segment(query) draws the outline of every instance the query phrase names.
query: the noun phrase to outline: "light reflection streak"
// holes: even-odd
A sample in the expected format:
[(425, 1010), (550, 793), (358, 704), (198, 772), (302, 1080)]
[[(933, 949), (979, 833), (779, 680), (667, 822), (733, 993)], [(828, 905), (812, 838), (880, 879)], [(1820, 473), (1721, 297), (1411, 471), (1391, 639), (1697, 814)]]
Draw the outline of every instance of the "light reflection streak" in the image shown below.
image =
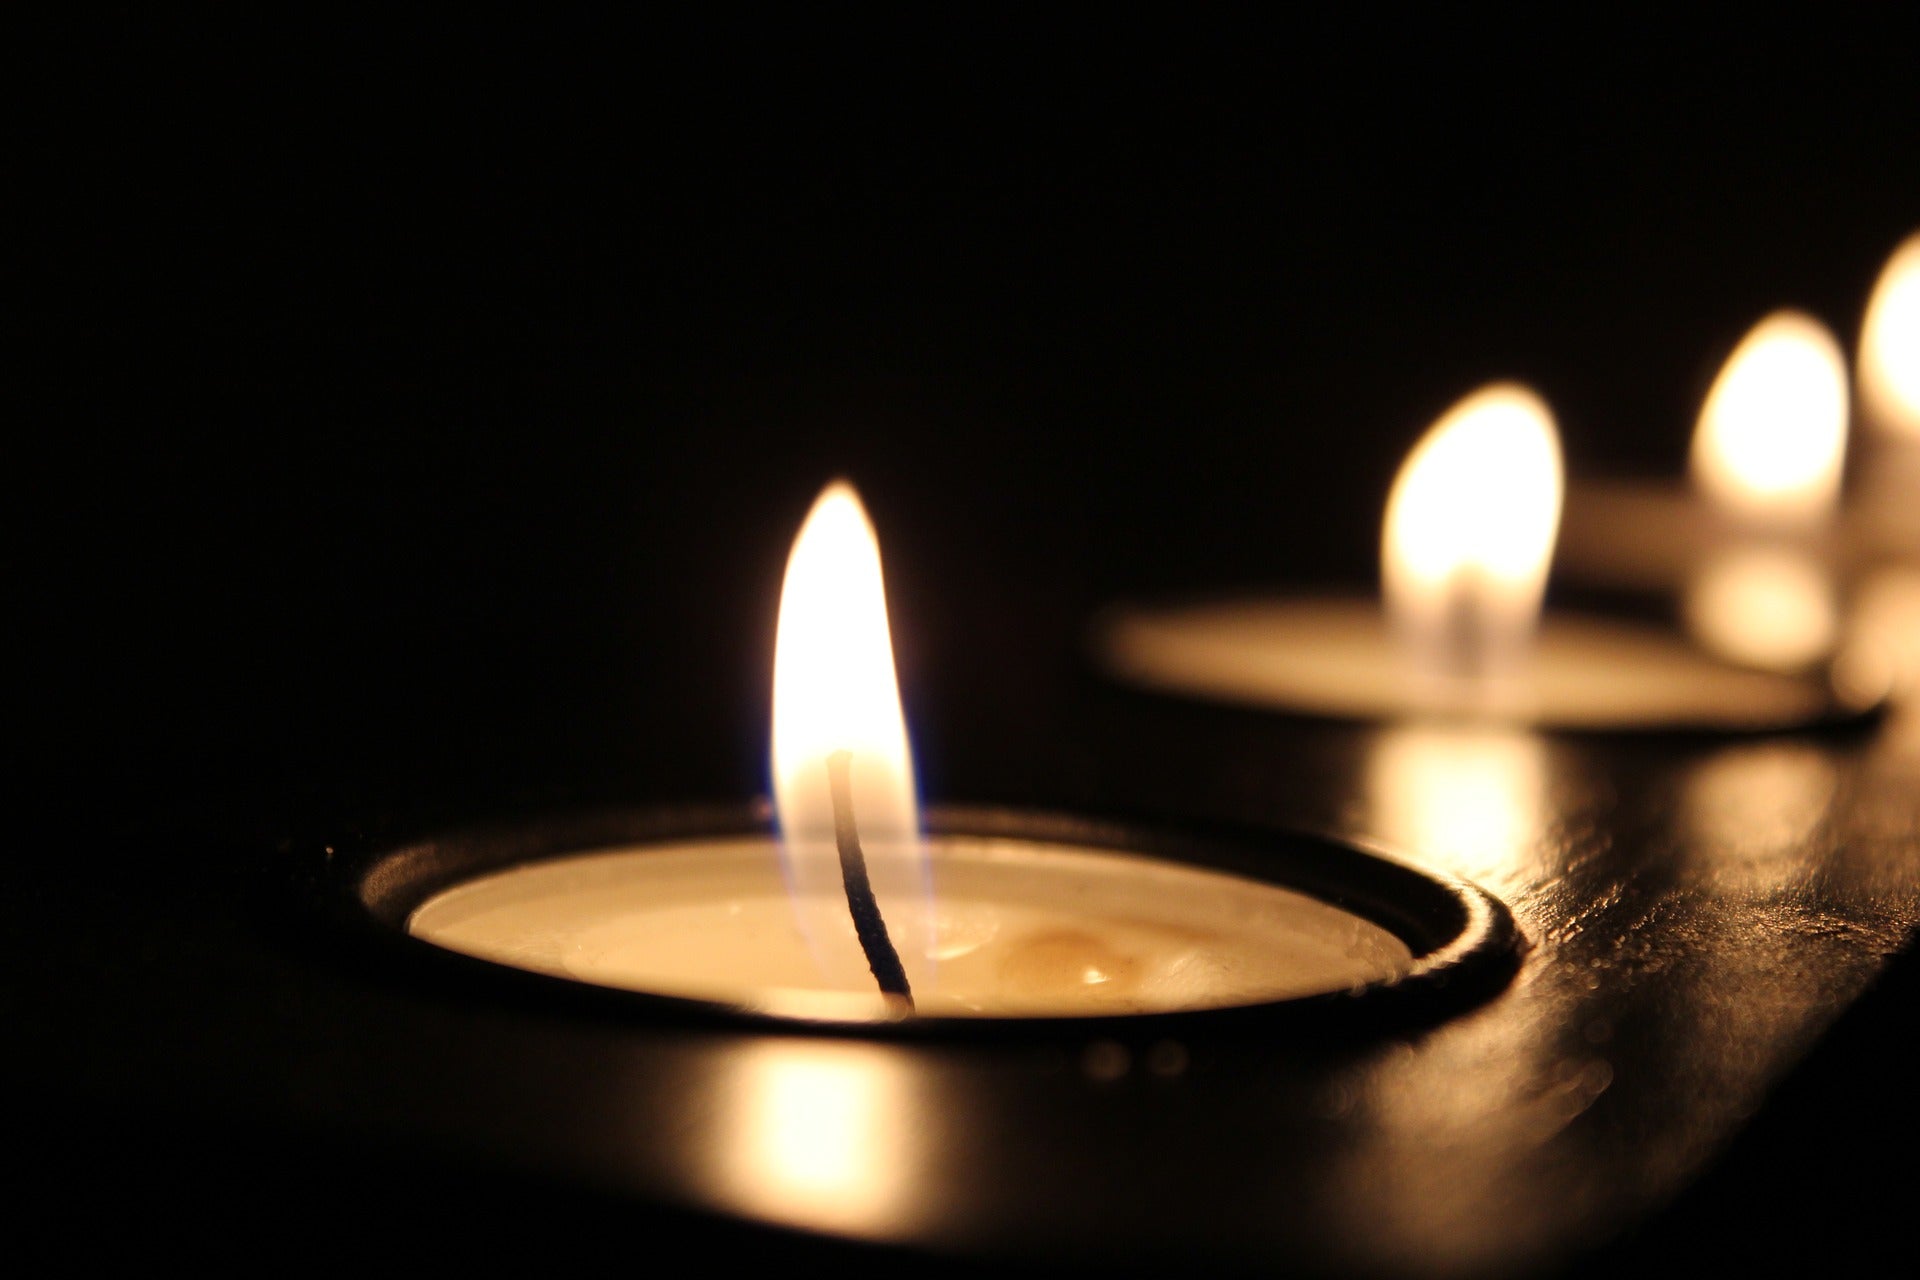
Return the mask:
[(1367, 768), (1367, 791), (1372, 827), (1390, 843), (1421, 857), (1441, 860), (1454, 872), (1492, 886), (1516, 880), (1530, 862), (1544, 832), (1545, 747), (1539, 738), (1526, 732), (1495, 727), (1405, 725), (1384, 729), (1373, 745)]
[(713, 1095), (717, 1116), (709, 1147), (715, 1190), (738, 1210), (765, 1220), (863, 1235), (891, 1235), (911, 1222), (926, 1193), (921, 1175), (927, 1152), (927, 1119), (915, 1105), (913, 1078), (896, 1059), (870, 1045), (771, 1041), (744, 1046), (728, 1058)]
[(1694, 858), (1713, 871), (1724, 887), (1753, 887), (1754, 878), (1769, 882), (1807, 872), (1807, 855), (1815, 846), (1815, 833), (1830, 809), (1838, 778), (1835, 763), (1815, 747), (1797, 743), (1774, 743), (1723, 750), (1694, 767), (1685, 778), (1681, 800), (1682, 820)]

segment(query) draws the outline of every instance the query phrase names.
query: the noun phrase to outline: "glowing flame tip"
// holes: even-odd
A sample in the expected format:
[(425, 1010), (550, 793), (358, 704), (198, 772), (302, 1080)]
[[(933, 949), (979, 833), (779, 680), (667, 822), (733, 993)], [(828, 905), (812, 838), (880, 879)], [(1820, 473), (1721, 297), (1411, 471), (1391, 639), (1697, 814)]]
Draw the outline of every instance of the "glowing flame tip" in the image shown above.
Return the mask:
[(1840, 486), (1848, 416), (1847, 364), (1838, 342), (1824, 323), (1802, 312), (1782, 309), (1767, 316), (1752, 328), (1723, 365), (1701, 409), (1692, 444), (1691, 468), (1695, 483), (1722, 510), (1746, 520), (1800, 525), (1825, 517), (1834, 507)]
[(862, 846), (873, 889), (907, 954), (924, 953), (924, 922), (914, 912), (925, 891), (912, 763), (896, 676), (877, 536), (854, 486), (838, 479), (824, 487), (795, 538), (782, 588), (775, 648), (772, 726), (772, 774), (786, 865), (800, 918), (824, 969), (849, 990), (872, 981), (854, 934), (836, 846), (836, 773), (829, 759), (846, 752), (843, 802)]

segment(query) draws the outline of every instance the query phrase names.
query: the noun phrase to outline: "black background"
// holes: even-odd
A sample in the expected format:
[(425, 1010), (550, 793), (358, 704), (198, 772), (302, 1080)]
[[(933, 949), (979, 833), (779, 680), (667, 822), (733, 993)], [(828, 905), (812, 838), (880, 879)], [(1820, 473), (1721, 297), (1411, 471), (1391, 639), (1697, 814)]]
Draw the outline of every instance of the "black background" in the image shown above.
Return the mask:
[(1807, 307), (1851, 340), (1873, 274), (1920, 218), (1915, 25), (1894, 11), (1809, 8), (1685, 24), (1654, 12), (1519, 18), (1463, 10), (1305, 9), (1237, 29), (1195, 19), (981, 15), (643, 21), (594, 12), (414, 21), (131, 10), (14, 33), (5, 265), (13, 738), (22, 858), (57, 864), (84, 844), (100, 892), (140, 883), (141, 832), (194, 825), (246, 837), (388, 809), (470, 812), (536, 795), (743, 796), (761, 789), (775, 593), (790, 537), (821, 484), (840, 475), (861, 487), (883, 539), (903, 683), (930, 798), (1102, 802), (1101, 745), (1061, 733), (1087, 615), (1112, 597), (1257, 582), (1368, 581), (1380, 502), (1404, 446), (1454, 398), (1495, 376), (1531, 380), (1558, 410), (1572, 472), (1675, 473), (1705, 380), (1744, 328), (1776, 305)]
[(623, 752), (665, 794), (757, 789), (775, 592), (788, 539), (819, 485), (840, 474), (862, 487), (884, 539), (905, 680), (936, 792), (947, 742), (991, 738), (997, 708), (1048, 697), (1085, 614), (1111, 595), (1319, 577), (1368, 581), (1381, 497), (1406, 443), (1455, 397), (1493, 376), (1532, 380), (1560, 413), (1571, 469), (1677, 471), (1699, 391), (1728, 346), (1767, 308), (1802, 305), (1850, 337), (1875, 271), (1920, 217), (1910, 30), (1856, 12), (1680, 26), (1617, 17), (1543, 21), (1347, 10), (1239, 30), (1165, 20), (1040, 23), (1010, 15), (893, 22), (449, 18), (444, 24), (134, 14), (22, 38), (12, 266), (14, 565), (27, 767), (64, 797), (141, 807), (207, 789), (368, 786), (393, 796), (558, 782)]

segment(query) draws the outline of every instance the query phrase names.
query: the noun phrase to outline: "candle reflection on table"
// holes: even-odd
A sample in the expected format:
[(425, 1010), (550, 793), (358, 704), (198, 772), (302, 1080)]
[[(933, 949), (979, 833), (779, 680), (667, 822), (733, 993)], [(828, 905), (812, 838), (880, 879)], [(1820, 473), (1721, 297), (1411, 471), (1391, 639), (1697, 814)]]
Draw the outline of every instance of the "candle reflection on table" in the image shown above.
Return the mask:
[(1367, 815), (1363, 826), (1394, 848), (1437, 861), (1451, 871), (1499, 891), (1521, 882), (1548, 822), (1546, 803), (1546, 743), (1532, 732), (1498, 727), (1404, 725), (1386, 728), (1370, 743), (1365, 780)]
[[(1543, 606), (1564, 487), (1556, 426), (1546, 403), (1524, 386), (1500, 382), (1458, 401), (1414, 447), (1396, 479), (1383, 522), (1380, 599), (1324, 594), (1255, 594), (1180, 605), (1115, 607), (1095, 623), (1090, 640), (1097, 661), (1120, 680), (1158, 691), (1303, 715), (1384, 722), (1425, 719), (1603, 731), (1702, 730), (1737, 732), (1794, 728), (1863, 715), (1885, 695), (1876, 670), (1847, 662), (1813, 663), (1820, 654), (1792, 653), (1774, 671), (1712, 653), (1671, 625)], [(1710, 621), (1740, 630), (1780, 595), (1762, 563), (1761, 591), (1730, 591), (1733, 614), (1714, 612)], [(1752, 381), (1742, 377), (1734, 407), (1750, 406)], [(1805, 634), (1776, 626), (1775, 638), (1805, 645)], [(1814, 626), (1815, 643), (1827, 644), (1831, 625)], [(1753, 585), (1750, 572), (1733, 585)]]
[(1816, 874), (1817, 862), (1808, 855), (1819, 846), (1818, 827), (1827, 816), (1838, 786), (1839, 770), (1830, 754), (1809, 743), (1786, 741), (1731, 748), (1712, 754), (1689, 769), (1682, 782), (1680, 809), (1691, 865), (1713, 879), (1718, 890), (1754, 892), (1778, 889), (1783, 883)]
[[(1560, 1207), (1580, 1204), (1604, 1225), (1626, 1188), (1591, 1172), (1604, 1152), (1631, 1149), (1640, 1190), (1679, 1187), (1721, 1148), (1728, 1116), (1748, 1116), (1805, 1044), (1871, 976), (1875, 952), (1901, 945), (1900, 913), (1915, 901), (1911, 808), (1887, 814), (1887, 839), (1852, 849), (1831, 825), (1848, 782), (1846, 760), (1815, 741), (1771, 738), (1682, 754), (1676, 766), (1642, 773), (1625, 763), (1600, 787), (1582, 750), (1533, 735), (1409, 727), (1378, 733), (1368, 745), (1357, 826), (1503, 890), (1537, 948), (1494, 1016), (1467, 1015), (1411, 1045), (1387, 1046), (1329, 1101), (1356, 1139), (1327, 1170), (1370, 1265), (1391, 1274), (1418, 1269), (1437, 1241), (1475, 1260), (1459, 1273), (1501, 1269), (1484, 1233), (1490, 1206), (1499, 1206), (1501, 1246), (1521, 1253), (1552, 1236)], [(1619, 820), (1618, 809), (1645, 803), (1673, 818), (1635, 839)], [(1633, 1128), (1650, 1107), (1660, 1107), (1657, 1129)]]
[[(1489, 1203), (1513, 1204), (1501, 1227), (1515, 1241), (1547, 1236), (1554, 1220), (1539, 1204), (1582, 1194), (1563, 1169), (1534, 1156), (1601, 1097), (1613, 1082), (1613, 1069), (1603, 1042), (1541, 1036), (1551, 1023), (1586, 1024), (1578, 1008), (1593, 997), (1584, 972), (1535, 953), (1507, 995), (1505, 1018), (1456, 1020), (1414, 1046), (1398, 1044), (1375, 1056), (1335, 1100), (1340, 1118), (1359, 1136), (1326, 1173), (1351, 1215), (1347, 1233), (1362, 1244), (1369, 1265), (1390, 1274), (1418, 1271), (1437, 1238), (1470, 1255), (1481, 1247), (1481, 1220)], [(1551, 934), (1552, 904), (1580, 874), (1582, 850), (1566, 828), (1571, 815), (1596, 803), (1592, 796), (1549, 796), (1564, 776), (1547, 739), (1522, 727), (1410, 724), (1383, 727), (1368, 742), (1361, 781), (1365, 804), (1354, 823), (1407, 855), (1474, 878), (1504, 896), (1534, 944), (1549, 956), (1581, 940)], [(1552, 1188), (1541, 1200), (1523, 1200), (1510, 1193), (1516, 1167), (1532, 1185)], [(1371, 1134), (1423, 1134), (1416, 1160), (1402, 1146)]]
[(689, 1113), (703, 1118), (708, 1130), (693, 1146), (707, 1155), (712, 1189), (733, 1210), (766, 1221), (867, 1235), (908, 1231), (931, 1193), (920, 1174), (934, 1121), (914, 1092), (917, 1076), (894, 1057), (855, 1043), (767, 1039), (744, 1045), (721, 1063), (705, 1106)]

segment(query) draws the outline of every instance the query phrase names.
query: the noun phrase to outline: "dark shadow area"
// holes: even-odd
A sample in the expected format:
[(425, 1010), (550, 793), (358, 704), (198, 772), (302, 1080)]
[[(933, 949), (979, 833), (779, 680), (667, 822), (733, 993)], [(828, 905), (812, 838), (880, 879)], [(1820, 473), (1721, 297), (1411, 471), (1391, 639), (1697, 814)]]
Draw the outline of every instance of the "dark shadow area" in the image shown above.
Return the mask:
[[(1085, 624), (1109, 601), (1268, 585), (1370, 583), (1380, 505), (1404, 447), (1453, 400), (1494, 377), (1530, 380), (1556, 409), (1572, 470), (1672, 476), (1717, 358), (1766, 310), (1802, 306), (1850, 339), (1883, 258), (1920, 223), (1914, 20), (1891, 10), (1740, 15), (1738, 22), (1316, 10), (1231, 29), (1223, 19), (922, 15), (856, 22), (588, 12), (431, 20), (134, 8), (35, 25), (9, 18), (5, 348), (14, 852), (18, 961), (1, 987), (26, 1100), (59, 1100), (16, 1149), (46, 1218), (91, 1207), (55, 1244), (254, 1261), (289, 1248), (352, 1263), (400, 1228), (411, 1242), (386, 1260), (546, 1260), (542, 1240), (660, 1232), (713, 1259), (800, 1258), (840, 1270), (893, 1259), (647, 1206), (558, 1179), (310, 1129), (261, 1082), (245, 1119), (194, 1103), (208, 1043), (265, 1044), (324, 1076), (337, 1029), (296, 963), (239, 946), (248, 886), (291, 840), (483, 818), (548, 803), (736, 803), (763, 794), (775, 595), (791, 537), (819, 487), (840, 475), (859, 485), (882, 540), (903, 692), (928, 800), (1319, 824), (1345, 815), (1364, 731), (1272, 726), (1128, 701), (1088, 677)], [(1782, 1087), (1707, 1180), (1600, 1259), (1853, 1260), (1910, 1237), (1900, 1205), (1915, 1111), (1899, 1076), (1915, 978), (1905, 957)], [(1877, 1162), (1885, 1196), (1831, 1192), (1820, 1170)], [(226, 1042), (206, 1028), (258, 986), (275, 998), (231, 1015)], [(183, 1009), (200, 1025), (191, 1053), (168, 1039)], [(1596, 764), (1593, 791), (1645, 780)]]

